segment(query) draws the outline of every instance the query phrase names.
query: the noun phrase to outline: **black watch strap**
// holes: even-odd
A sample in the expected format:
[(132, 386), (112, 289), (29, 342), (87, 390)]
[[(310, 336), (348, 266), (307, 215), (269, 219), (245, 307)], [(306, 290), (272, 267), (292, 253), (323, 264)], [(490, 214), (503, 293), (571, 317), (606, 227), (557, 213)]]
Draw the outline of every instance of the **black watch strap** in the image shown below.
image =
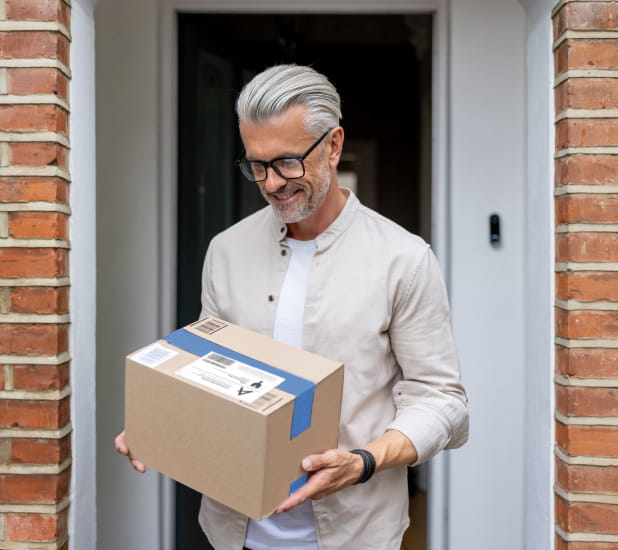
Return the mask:
[(356, 449), (349, 451), (362, 457), (363, 463), (363, 470), (360, 477), (355, 483), (356, 484), (364, 483), (370, 479), (375, 472), (376, 467), (376, 463), (374, 455), (370, 452), (364, 449)]

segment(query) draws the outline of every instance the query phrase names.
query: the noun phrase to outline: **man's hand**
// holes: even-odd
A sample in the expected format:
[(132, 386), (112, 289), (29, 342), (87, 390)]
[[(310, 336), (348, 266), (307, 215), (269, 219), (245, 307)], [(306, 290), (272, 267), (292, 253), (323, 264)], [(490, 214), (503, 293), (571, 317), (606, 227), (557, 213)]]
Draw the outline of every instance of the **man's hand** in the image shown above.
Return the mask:
[[(307, 483), (292, 495), (284, 500), (279, 506), (275, 513), (285, 512), (309, 499), (319, 499), (342, 489), (357, 482), (362, 474), (364, 465), (362, 456), (338, 449), (333, 449), (320, 454), (307, 456), (302, 462), (302, 467), (309, 475)], [(418, 460), (418, 453), (412, 442), (403, 434), (396, 430), (387, 430), (383, 435), (364, 448), (372, 453), (376, 461), (376, 473), (385, 469), (396, 466), (412, 464)]]
[(125, 441), (125, 432), (124, 430), (115, 438), (114, 442), (116, 451), (128, 457), (131, 464), (134, 469), (143, 474), (146, 470), (146, 466), (142, 463), (134, 459), (131, 455), (127, 445)]
[(302, 464), (303, 469), (310, 474), (306, 484), (281, 503), (275, 513), (285, 512), (309, 499), (319, 499), (355, 483), (359, 478), (363, 469), (363, 461), (360, 456), (349, 452), (337, 449), (331, 449), (321, 454), (311, 455), (303, 459)]

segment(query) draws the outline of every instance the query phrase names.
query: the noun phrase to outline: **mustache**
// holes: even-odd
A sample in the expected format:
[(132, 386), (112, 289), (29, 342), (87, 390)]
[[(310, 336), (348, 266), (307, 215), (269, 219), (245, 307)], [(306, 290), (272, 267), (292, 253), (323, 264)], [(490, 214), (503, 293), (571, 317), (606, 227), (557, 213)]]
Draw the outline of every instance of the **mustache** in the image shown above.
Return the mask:
[(271, 192), (267, 191), (264, 191), (267, 196), (275, 195), (280, 194), (290, 193), (294, 192), (298, 190), (302, 190), (305, 188), (301, 185), (293, 182), (288, 182), (275, 190)]

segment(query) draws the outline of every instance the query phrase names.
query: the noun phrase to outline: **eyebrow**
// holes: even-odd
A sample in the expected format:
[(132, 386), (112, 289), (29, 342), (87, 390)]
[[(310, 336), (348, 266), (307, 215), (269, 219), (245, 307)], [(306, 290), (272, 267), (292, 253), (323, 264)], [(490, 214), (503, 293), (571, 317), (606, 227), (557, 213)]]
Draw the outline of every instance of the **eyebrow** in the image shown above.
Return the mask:
[(286, 158), (298, 158), (302, 156), (302, 153), (293, 153), (285, 152), (267, 160), (263, 159), (251, 158), (247, 156), (246, 149), (243, 154), (247, 161), (254, 162), (254, 161), (261, 162), (271, 162), (275, 160)]
[(335, 127), (331, 127), (318, 138), (304, 153), (297, 155), (286, 153), (282, 154), (267, 161), (263, 160), (255, 159), (251, 159), (246, 156), (246, 148), (243, 154), (247, 161), (252, 162), (262, 162), (271, 163), (277, 160), (280, 160), (288, 158), (302, 159), (304, 161), (307, 156), (320, 144), (323, 140)]

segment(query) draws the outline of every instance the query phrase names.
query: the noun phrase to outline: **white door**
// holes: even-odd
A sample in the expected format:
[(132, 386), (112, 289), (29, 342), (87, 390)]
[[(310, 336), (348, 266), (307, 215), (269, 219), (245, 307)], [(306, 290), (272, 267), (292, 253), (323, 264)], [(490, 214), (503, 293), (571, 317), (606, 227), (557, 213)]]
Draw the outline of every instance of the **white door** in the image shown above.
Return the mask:
[[(516, 1), (467, 0), (451, 2), (450, 116), (450, 286), (454, 325), (469, 399), (470, 419), (470, 439), (465, 447), (451, 454), (448, 481), (448, 550), (521, 550), (524, 546), (525, 360), (525, 184), (526, 79), (525, 74), (526, 29), (523, 7)], [(493, 213), (499, 216), (501, 242), (491, 245), (490, 240), (490, 217)]]

